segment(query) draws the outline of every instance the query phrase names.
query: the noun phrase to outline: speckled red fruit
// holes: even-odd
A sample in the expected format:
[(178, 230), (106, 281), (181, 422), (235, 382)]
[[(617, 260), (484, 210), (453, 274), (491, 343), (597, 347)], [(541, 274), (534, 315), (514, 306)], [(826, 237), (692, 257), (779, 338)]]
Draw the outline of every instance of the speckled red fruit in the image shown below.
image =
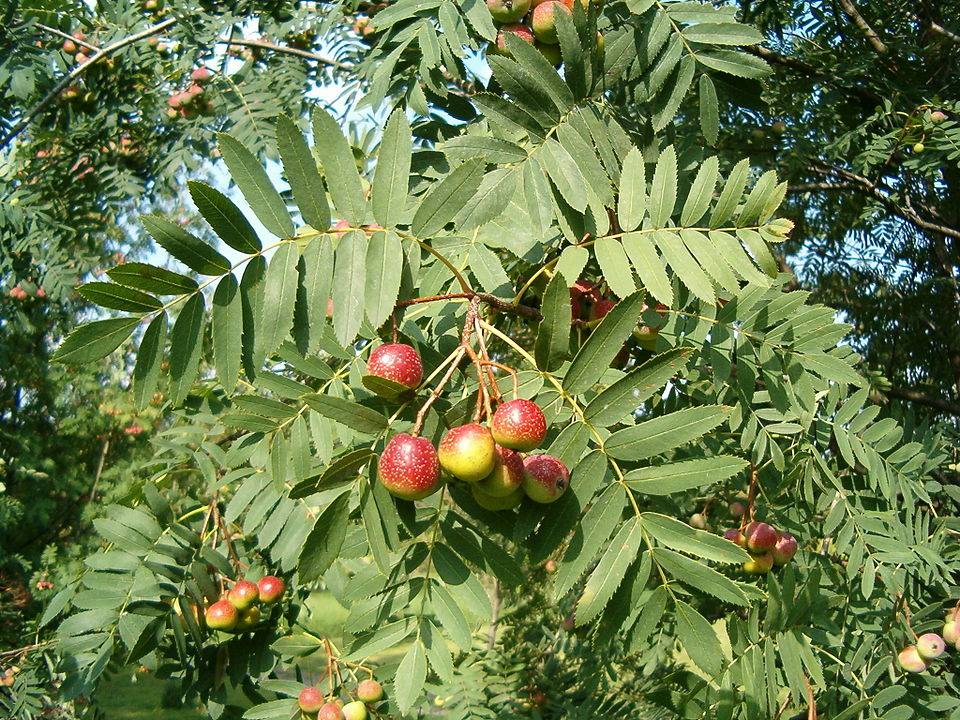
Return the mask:
[(384, 695), (383, 689), (380, 683), (373, 679), (365, 679), (358, 684), (356, 692), (357, 698), (366, 703), (375, 703), (381, 701)]
[(521, 19), (530, 10), (531, 0), (486, 0), (487, 6), (494, 21), (498, 23), (515, 23)]
[(510, 58), (511, 54), (506, 47), (506, 36), (511, 35), (529, 44), (534, 44), (533, 34), (527, 26), (522, 24), (513, 24), (502, 27), (498, 33), (496, 41), (496, 51)]
[(532, 14), (531, 22), (534, 34), (537, 40), (544, 43), (556, 45), (559, 41), (556, 26), (556, 14), (561, 12), (570, 15), (571, 11), (569, 6), (557, 0), (548, 0), (537, 5)]
[(227, 594), (227, 600), (238, 610), (246, 610), (259, 600), (259, 590), (255, 583), (245, 580), (239, 580)]
[(547, 429), (546, 420), (543, 412), (537, 404), (529, 400), (520, 398), (509, 401), (500, 405), (495, 412), (490, 423), (490, 429), (494, 439), (497, 443), (507, 448), (524, 452), (532, 450), (539, 446), (545, 437)]
[(789, 533), (782, 532), (778, 534), (777, 541), (772, 551), (774, 562), (777, 566), (783, 566), (790, 562), (796, 553), (798, 548), (797, 540)]
[(412, 346), (400, 343), (388, 343), (379, 346), (371, 352), (367, 365), (367, 373), (399, 384), (411, 389), (418, 387), (422, 380), (423, 370), (420, 355)]
[(257, 585), (261, 602), (267, 605), (275, 603), (281, 599), (285, 591), (285, 583), (281, 578), (274, 576), (264, 576), (258, 581)]
[(946, 644), (943, 637), (935, 633), (925, 633), (917, 638), (916, 645), (917, 650), (921, 658), (925, 661), (929, 661), (939, 658), (944, 652), (946, 648)]
[(495, 449), (496, 453), (496, 460), (494, 470), (485, 478), (477, 484), (478, 490), (487, 495), (495, 497), (503, 497), (509, 495), (519, 489), (522, 484), (524, 470), (522, 457), (516, 451), (497, 445)]
[(745, 547), (746, 540), (741, 531), (735, 528), (732, 528), (725, 531), (723, 535), (724, 538), (742, 547)]
[(477, 482), (488, 476), (494, 469), (496, 460), (495, 443), (492, 435), (486, 427), (476, 423), (471, 423), (451, 428), (442, 438), (438, 448), (439, 463), (446, 472), (465, 482)]
[(300, 708), (304, 713), (311, 714), (317, 713), (324, 703), (324, 695), (315, 687), (304, 687), (300, 692), (298, 696), (298, 704)]
[(760, 554), (770, 552), (776, 544), (778, 535), (776, 530), (767, 523), (754, 521), (750, 523), (745, 527), (743, 532), (747, 542), (746, 547), (751, 553)]
[(570, 474), (564, 463), (551, 455), (541, 454), (527, 457), (524, 461), (524, 471), (523, 490), (530, 499), (539, 503), (551, 503), (557, 500), (565, 491), (569, 485)]
[(606, 316), (615, 306), (616, 302), (608, 298), (601, 297), (597, 300), (593, 306), (591, 314), (591, 319), (595, 320), (599, 320)]
[(323, 705), (320, 708), (317, 715), (318, 720), (344, 720), (344, 716), (341, 709), (341, 706), (334, 702), (328, 702)]
[(380, 481), (389, 492), (399, 498), (410, 500), (417, 500), (429, 496), (440, 487), (440, 467), (437, 451), (429, 440), (403, 433), (394, 436), (386, 445), (380, 457), (378, 471)]
[(226, 599), (222, 599), (211, 604), (205, 611), (205, 621), (208, 627), (215, 630), (232, 631), (237, 625), (239, 618), (239, 614), (236, 608)]
[(742, 568), (745, 573), (750, 574), (760, 575), (768, 573), (773, 568), (773, 557), (771, 553), (767, 553), (754, 555), (751, 559), (743, 563)]

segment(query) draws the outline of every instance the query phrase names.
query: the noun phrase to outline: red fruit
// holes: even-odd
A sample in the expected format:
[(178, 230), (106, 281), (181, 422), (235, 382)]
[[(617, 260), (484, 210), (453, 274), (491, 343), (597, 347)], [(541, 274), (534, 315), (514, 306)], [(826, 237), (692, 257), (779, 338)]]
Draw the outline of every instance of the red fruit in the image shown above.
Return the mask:
[(341, 219), (336, 222), (333, 227), (334, 230), (347, 230), (351, 229), (351, 225), (349, 221)]
[(539, 503), (551, 503), (557, 500), (565, 491), (569, 485), (570, 474), (564, 463), (550, 455), (543, 454), (526, 457), (524, 461), (524, 472), (523, 489), (527, 496), (532, 500)]
[(930, 118), (933, 124), (938, 124), (944, 121), (947, 117), (945, 113), (939, 110), (934, 110), (931, 114)]
[(569, 6), (557, 0), (548, 0), (537, 5), (532, 14), (532, 26), (534, 35), (538, 41), (549, 44), (557, 44), (559, 40), (556, 27), (556, 14), (561, 12), (570, 15), (571, 11)]
[(900, 652), (898, 656), (898, 661), (902, 668), (910, 672), (917, 673), (925, 671), (928, 667), (927, 663), (920, 655), (916, 646), (910, 645)]
[(528, 13), (531, 4), (530, 0), (486, 0), (486, 3), (492, 17), (495, 22), (504, 24), (515, 23)]
[(72, 40), (65, 40), (62, 46), (63, 52), (71, 55), (77, 52), (78, 48), (77, 44)]
[(191, 99), (204, 93), (204, 89), (202, 86), (196, 83), (192, 83), (185, 92), (186, 96)]
[(498, 33), (495, 47), (496, 51), (508, 57), (512, 56), (506, 47), (506, 36), (511, 35), (529, 44), (534, 44), (533, 34), (527, 26), (522, 24), (513, 24), (502, 27)]
[(264, 605), (269, 605), (279, 601), (282, 597), (285, 591), (285, 583), (281, 578), (274, 576), (264, 576), (258, 581), (257, 586), (260, 600)]
[(215, 630), (222, 630), (228, 632), (232, 631), (237, 625), (239, 618), (239, 614), (237, 610), (228, 600), (223, 599), (215, 602), (208, 607), (205, 612), (205, 620), (208, 627)]
[(324, 704), (324, 698), (322, 693), (315, 687), (309, 686), (302, 689), (298, 696), (298, 704), (300, 708), (304, 713), (311, 714), (317, 713)]
[(611, 310), (615, 307), (616, 303), (608, 298), (602, 297), (596, 301), (592, 309), (591, 319), (596, 320), (602, 319)]
[(494, 470), (484, 479), (477, 483), (476, 487), (481, 493), (494, 497), (505, 497), (510, 495), (521, 487), (524, 473), (523, 459), (520, 454), (508, 448), (497, 445), (495, 449), (496, 459)]
[(748, 524), (743, 532), (747, 543), (746, 548), (752, 553), (761, 554), (769, 552), (775, 547), (778, 537), (777, 531), (767, 523), (754, 521)]
[(441, 467), (448, 473), (465, 482), (477, 482), (485, 478), (494, 470), (496, 459), (495, 443), (492, 435), (486, 427), (476, 423), (471, 423), (452, 428), (443, 437), (438, 448), (438, 456)]
[(556, 561), (552, 559), (545, 561), (544, 567), (546, 574), (555, 574), (558, 568)]
[(768, 573), (773, 568), (773, 554), (769, 553), (759, 554), (754, 556), (743, 564), (742, 568), (745, 573), (750, 574), (760, 575)]
[(334, 702), (328, 702), (323, 705), (320, 708), (317, 715), (318, 720), (345, 720), (340, 705)]
[(562, 627), (565, 631), (570, 632), (575, 629), (575, 619), (573, 614), (569, 614), (562, 622)]
[(409, 500), (423, 499), (440, 488), (440, 465), (437, 452), (429, 440), (403, 433), (394, 436), (386, 445), (380, 457), (378, 472), (380, 481), (387, 490), (396, 497)]
[(200, 83), (207, 81), (212, 77), (212, 73), (207, 67), (200, 67), (193, 70), (191, 74), (191, 80), (195, 82)]
[(384, 695), (382, 687), (379, 682), (373, 679), (367, 679), (362, 681), (358, 684), (356, 694), (358, 699), (366, 703), (375, 703), (380, 701)]
[(734, 518), (738, 518), (742, 517), (747, 508), (739, 501), (735, 501), (729, 504), (729, 509), (730, 515)]
[(242, 611), (249, 608), (258, 601), (259, 597), (258, 587), (255, 583), (245, 580), (238, 580), (227, 595), (227, 600), (237, 609)]
[(725, 531), (723, 535), (724, 538), (733, 542), (741, 547), (745, 547), (746, 539), (739, 529), (733, 528)]
[(494, 439), (497, 443), (507, 448), (526, 452), (532, 450), (540, 445), (546, 434), (547, 426), (544, 414), (536, 403), (525, 399), (515, 399), (502, 404), (496, 410), (490, 423), (490, 429)]
[(774, 562), (777, 566), (787, 565), (797, 552), (798, 546), (797, 540), (789, 533), (784, 532), (779, 534), (777, 541), (772, 551)]
[(422, 380), (423, 370), (420, 354), (410, 345), (399, 343), (386, 343), (378, 347), (371, 352), (367, 365), (367, 374), (388, 380), (410, 389), (418, 387)]
[(170, 96), (167, 100), (167, 104), (172, 108), (176, 108), (180, 107), (183, 103), (189, 99), (187, 95), (181, 91)]
[(87, 62), (89, 58), (86, 54), (82, 52), (78, 52), (75, 56), (76, 62), (81, 65)]

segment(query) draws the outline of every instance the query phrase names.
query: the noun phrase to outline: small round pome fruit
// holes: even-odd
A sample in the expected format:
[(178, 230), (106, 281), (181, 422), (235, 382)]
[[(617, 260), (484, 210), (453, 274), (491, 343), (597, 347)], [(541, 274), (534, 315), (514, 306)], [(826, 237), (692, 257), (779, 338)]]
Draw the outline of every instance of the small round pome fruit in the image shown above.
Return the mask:
[(465, 482), (477, 482), (488, 476), (494, 469), (496, 462), (495, 440), (487, 428), (477, 423), (471, 423), (451, 428), (439, 442), (438, 453), (440, 465), (448, 473)]
[(211, 629), (229, 632), (235, 629), (239, 620), (239, 614), (236, 608), (227, 600), (218, 600), (210, 605), (205, 612), (205, 622)]
[(745, 506), (740, 501), (735, 501), (730, 503), (728, 508), (730, 515), (734, 518), (738, 518), (742, 517), (746, 510)]
[(317, 687), (304, 687), (300, 692), (298, 696), (298, 704), (300, 708), (304, 713), (311, 714), (317, 713), (324, 704), (324, 697)]
[(367, 365), (367, 374), (393, 382), (409, 389), (414, 389), (419, 386), (422, 380), (423, 372), (422, 362), (419, 354), (412, 346), (401, 343), (387, 343), (379, 346), (371, 352)]
[(549, 44), (556, 44), (560, 41), (557, 34), (556, 21), (557, 13), (571, 14), (570, 8), (565, 4), (557, 0), (548, 0), (537, 5), (532, 14), (531, 22), (534, 35), (538, 41)]
[(947, 620), (944, 625), (941, 633), (944, 640), (947, 644), (956, 647), (960, 644), (960, 623), (954, 620)]
[[(534, 44), (548, 62), (555, 67), (559, 67), (563, 61), (561, 48), (557, 45), (538, 42)], [(571, 306), (574, 313), (574, 318), (579, 318), (580, 312), (579, 302)]]
[(938, 124), (944, 121), (947, 117), (945, 113), (939, 110), (934, 110), (936, 111), (931, 112), (930, 118), (932, 123)]
[(551, 503), (557, 500), (565, 491), (569, 485), (570, 479), (569, 471), (563, 462), (550, 455), (542, 454), (527, 457), (524, 461), (524, 470), (523, 489), (526, 495), (532, 500), (539, 503)]
[(320, 707), (317, 716), (317, 720), (344, 720), (344, 715), (340, 705), (335, 702), (327, 702)]
[(278, 602), (282, 597), (285, 591), (285, 583), (281, 578), (274, 576), (264, 576), (259, 580), (257, 584), (260, 600), (263, 604), (268, 605)]
[(490, 425), (490, 430), (495, 441), (503, 447), (525, 452), (532, 450), (539, 446), (546, 435), (547, 427), (546, 420), (543, 412), (537, 404), (527, 399), (518, 398), (501, 404), (494, 413)]
[(796, 553), (798, 548), (797, 540), (789, 533), (781, 532), (772, 551), (774, 562), (777, 566), (783, 566), (790, 562)]
[(772, 569), (774, 562), (772, 553), (768, 552), (767, 553), (755, 555), (743, 564), (742, 569), (744, 573), (755, 575), (762, 575), (768, 573)]
[(367, 679), (362, 681), (358, 684), (356, 694), (359, 699), (366, 703), (376, 703), (383, 699), (384, 694), (383, 689), (380, 683), (373, 679)]
[(522, 41), (532, 45), (534, 42), (533, 34), (527, 26), (522, 24), (513, 24), (503, 26), (498, 33), (494, 48), (496, 52), (508, 57), (513, 56), (506, 46), (506, 36), (511, 35)]
[(918, 142), (913, 145), (913, 148), (912, 148), (915, 153), (921, 153), (925, 150), (925, 146), (922, 142)]
[(239, 580), (227, 594), (227, 600), (238, 610), (244, 611), (258, 601), (259, 597), (259, 590), (255, 583), (245, 580)]
[(917, 638), (916, 647), (921, 658), (925, 661), (929, 661), (939, 658), (944, 652), (946, 648), (946, 644), (943, 637), (935, 633), (926, 633)]
[(695, 513), (691, 515), (688, 523), (690, 526), (699, 529), (705, 529), (707, 525), (706, 517), (701, 513)]
[(504, 496), (494, 496), (486, 493), (479, 489), (478, 484), (473, 484), (470, 486), (472, 496), (479, 506), (487, 510), (493, 511), (508, 510), (517, 507), (522, 501), (524, 494), (523, 490), (519, 488), (511, 494)]
[(530, 9), (531, 4), (530, 0), (486, 0), (487, 6), (494, 21), (501, 24), (515, 23), (525, 16)]
[(545, 562), (544, 567), (546, 574), (555, 574), (558, 568), (556, 561), (552, 559), (550, 559)]
[(408, 500), (417, 500), (429, 496), (440, 487), (440, 465), (437, 452), (429, 440), (404, 433), (398, 433), (388, 442), (379, 458), (378, 475), (381, 483), (394, 496)]
[(366, 705), (362, 702), (358, 700), (347, 703), (343, 706), (342, 711), (345, 720), (366, 720), (368, 716)]
[(746, 540), (742, 532), (736, 528), (732, 528), (725, 531), (723, 535), (724, 538), (736, 544), (741, 547), (745, 547), (746, 543)]
[(770, 525), (766, 523), (754, 521), (748, 524), (744, 530), (744, 535), (747, 541), (746, 548), (752, 553), (761, 554), (769, 552), (773, 549), (776, 544), (778, 537), (777, 531)]
[(252, 606), (241, 612), (236, 628), (237, 632), (245, 632), (253, 629), (259, 624), (261, 617), (261, 609), (257, 606)]
[(898, 656), (898, 662), (903, 669), (909, 672), (918, 673), (925, 671), (928, 666), (926, 662), (920, 655), (916, 646), (910, 645), (901, 651)]
[(512, 494), (521, 487), (524, 473), (523, 458), (516, 451), (497, 445), (495, 449), (496, 453), (496, 458), (494, 470), (476, 485), (478, 490), (487, 495), (495, 497), (502, 497)]

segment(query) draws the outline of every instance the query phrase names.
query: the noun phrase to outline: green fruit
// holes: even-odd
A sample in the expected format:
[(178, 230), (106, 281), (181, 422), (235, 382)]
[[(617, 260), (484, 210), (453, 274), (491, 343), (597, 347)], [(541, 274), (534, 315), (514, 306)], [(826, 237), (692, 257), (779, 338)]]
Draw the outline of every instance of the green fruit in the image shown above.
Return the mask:
[(760, 575), (767, 574), (772, 569), (774, 562), (772, 553), (767, 553), (754, 556), (743, 564), (742, 568), (743, 572), (753, 575)]
[(488, 428), (476, 423), (471, 423), (452, 428), (443, 436), (438, 447), (438, 456), (441, 467), (449, 474), (465, 482), (477, 482), (485, 478), (493, 471), (496, 461), (495, 441)]
[(348, 703), (344, 705), (341, 711), (345, 719), (346, 720), (366, 720), (368, 716), (366, 705), (360, 700)]
[(944, 625), (941, 635), (946, 643), (955, 647), (960, 643), (960, 623), (953, 620), (948, 620)]
[(531, 4), (530, 0), (486, 0), (487, 6), (494, 21), (499, 24), (507, 24), (516, 23), (529, 12)]
[(497, 445), (496, 450), (496, 463), (493, 471), (476, 485), (477, 489), (484, 494), (494, 497), (504, 497), (513, 493), (521, 487), (524, 473), (523, 460), (519, 454), (513, 450)]
[(926, 633), (917, 638), (916, 644), (917, 652), (924, 661), (929, 661), (939, 658), (944, 652), (946, 648), (946, 644), (943, 637), (935, 633)]
[(918, 142), (913, 145), (913, 151), (916, 153), (921, 153), (924, 151), (925, 147), (923, 143), (922, 142)]
[(549, 44), (538, 42), (535, 45), (539, 51), (543, 54), (547, 61), (555, 67), (559, 67), (562, 63), (562, 53), (560, 47), (554, 44)]
[(259, 624), (261, 617), (261, 609), (257, 606), (253, 606), (240, 613), (236, 628), (237, 632), (245, 632), (253, 629)]
[(519, 488), (509, 495), (503, 496), (492, 496), (478, 489), (478, 485), (471, 485), (471, 493), (474, 499), (482, 508), (493, 511), (513, 509), (519, 505), (524, 495), (523, 490)]

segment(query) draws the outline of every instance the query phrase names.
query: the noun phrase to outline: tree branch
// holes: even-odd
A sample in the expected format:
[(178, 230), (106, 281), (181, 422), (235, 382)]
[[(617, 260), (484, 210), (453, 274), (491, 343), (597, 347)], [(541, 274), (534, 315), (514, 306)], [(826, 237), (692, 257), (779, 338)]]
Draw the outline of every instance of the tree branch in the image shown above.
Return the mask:
[(889, 49), (861, 14), (852, 0), (839, 0), (839, 3), (844, 12), (864, 35), (876, 52), (880, 55), (888, 55)]
[(890, 397), (926, 406), (954, 416), (960, 416), (960, 404), (938, 397), (929, 396), (915, 389), (892, 387), (884, 391), (884, 394)]
[(9, 131), (0, 141), (0, 149), (4, 148), (24, 130), (60, 93), (64, 89), (80, 76), (84, 72), (98, 62), (115, 52), (133, 43), (161, 32), (177, 22), (177, 18), (169, 18), (140, 32), (122, 39), (104, 47), (92, 55), (84, 64), (79, 64), (69, 73), (62, 78), (45, 97), (24, 116), (22, 120)]
[(759, 46), (744, 47), (743, 50), (770, 63), (794, 70), (824, 84), (850, 93), (872, 106), (876, 105), (882, 98), (875, 93), (862, 87), (844, 85), (836, 81), (835, 76), (813, 65), (793, 57), (785, 56), (767, 48)]
[(354, 65), (348, 63), (344, 63), (322, 55), (306, 50), (285, 46), (278, 45), (264, 40), (248, 39), (217, 40), (217, 44), (232, 46), (240, 46), (261, 48), (280, 53), (294, 55), (316, 61), (329, 66), (344, 70), (354, 70)]
[(100, 48), (61, 31), (55, 28), (39, 23), (35, 23), (35, 26), (47, 32), (71, 41), (95, 52), (99, 52)]

